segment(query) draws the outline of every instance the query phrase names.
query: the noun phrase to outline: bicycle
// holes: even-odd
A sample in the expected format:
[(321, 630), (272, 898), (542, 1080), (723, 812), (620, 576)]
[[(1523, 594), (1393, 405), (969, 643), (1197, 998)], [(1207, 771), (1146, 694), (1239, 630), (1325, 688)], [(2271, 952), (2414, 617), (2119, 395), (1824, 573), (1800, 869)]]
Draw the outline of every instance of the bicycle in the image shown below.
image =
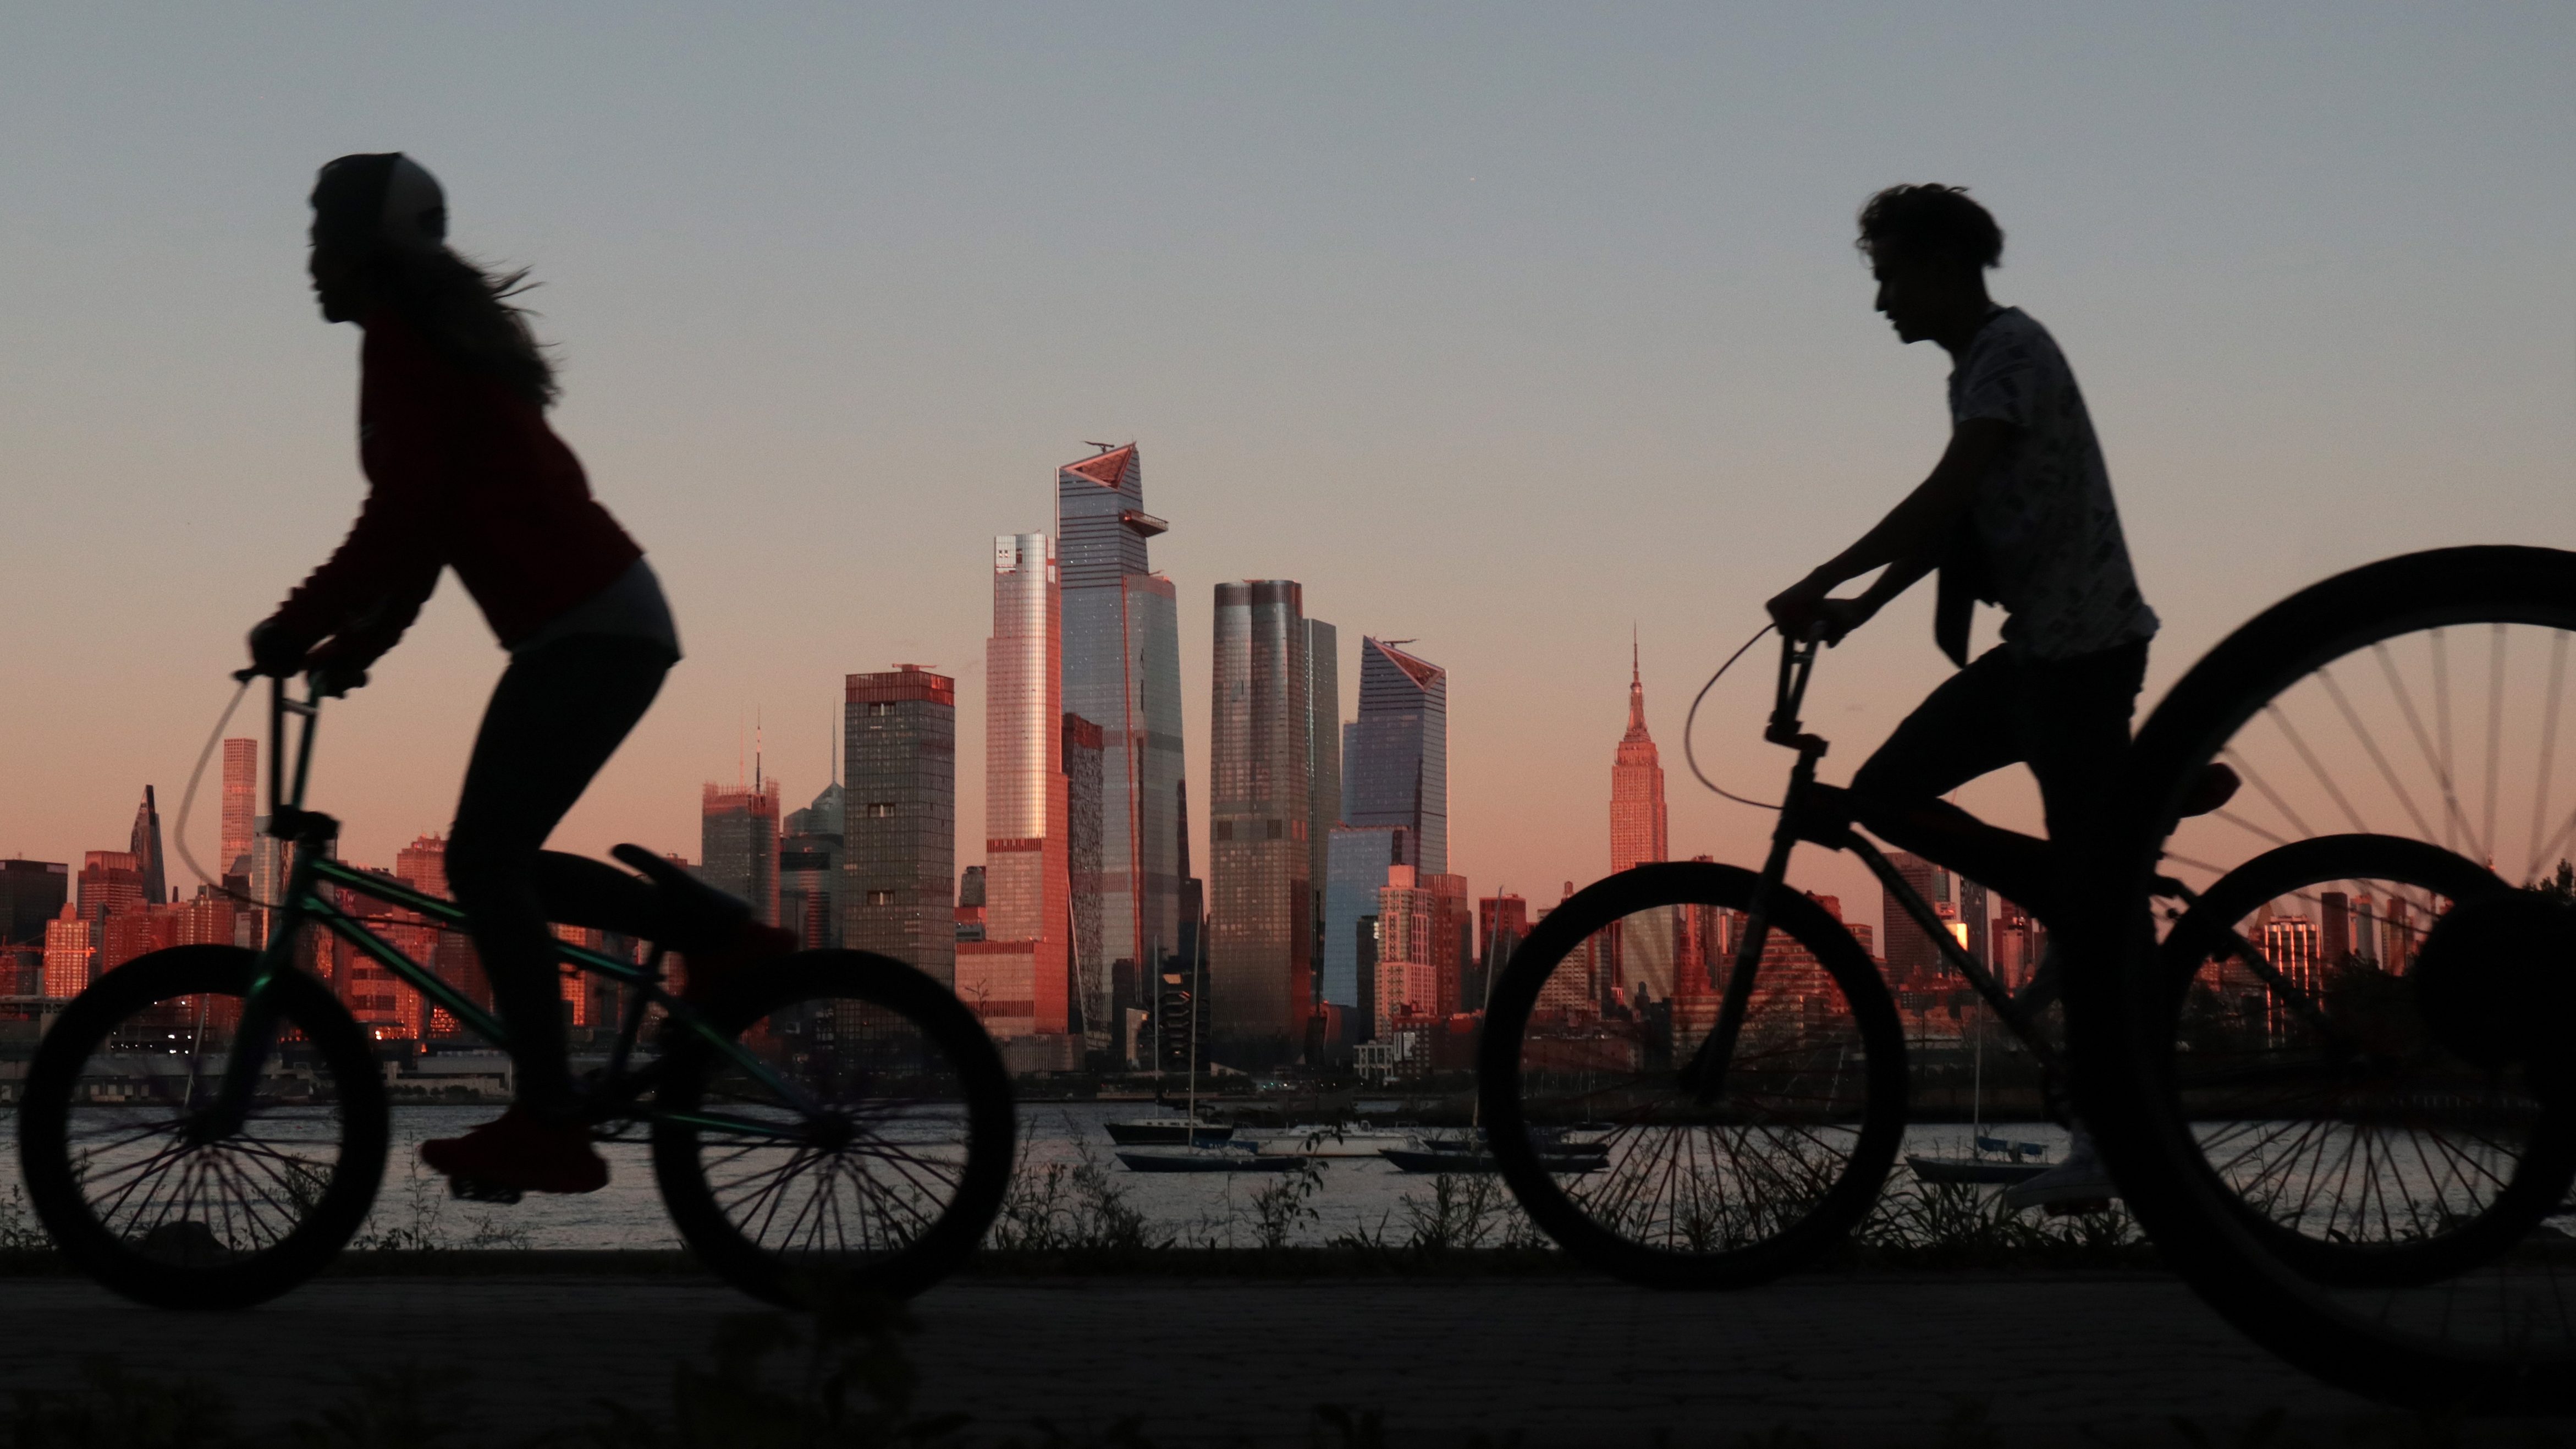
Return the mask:
[[(2576, 554), (2525, 547), (2467, 547), (2399, 556), (2303, 589), (2248, 623), (2194, 664), (2142, 726), (2091, 867), (2106, 970), (2081, 973), (2067, 987), (2079, 1099), (2130, 1205), (2176, 1272), (2249, 1337), (2328, 1381), (2370, 1396), (2446, 1413), (2576, 1411), (2576, 1088), (2563, 1038), (2576, 981), (2576, 873), (2561, 869), (2576, 822), (2557, 780), (2571, 637), (2576, 637)], [(2214, 760), (2234, 767), (2250, 787), (2235, 808), (2185, 820), (2174, 807), (2192, 774)], [(2188, 906), (2156, 905), (2151, 882), (2168, 873), (2214, 877)]]
[[(310, 680), (301, 700), (271, 680), (269, 833), (293, 852), (265, 948), (194, 944), (151, 952), (106, 972), (64, 1007), (30, 1063), (20, 1115), (20, 1159), (33, 1209), (75, 1267), (124, 1296), (167, 1308), (239, 1308), (280, 1295), (324, 1268), (363, 1224), (385, 1173), (391, 1118), (385, 1078), (366, 1034), (330, 987), (299, 965), (302, 942), (336, 937), (409, 986), (470, 1036), (506, 1049), (505, 1028), (483, 1005), (378, 935), (345, 897), (364, 897), (445, 930), (464, 927), (455, 904), (332, 859), (339, 822), (303, 806), (324, 686)], [(908, 1295), (950, 1273), (981, 1239), (1006, 1193), (1014, 1146), (1012, 1092), (997, 1051), (969, 1010), (942, 985), (899, 961), (859, 951), (807, 950), (752, 968), (697, 1004), (664, 987), (658, 942), (641, 965), (559, 942), (561, 964), (615, 983), (626, 999), (609, 1059), (584, 1096), (605, 1140), (649, 1140), (656, 1184), (682, 1240), (713, 1270), (752, 1296), (795, 1307), (826, 1286)], [(622, 845), (612, 853), (667, 892), (707, 889), (646, 850)], [(508, 1201), (516, 1195), (458, 1183), (459, 1194)], [(288, 720), (301, 720), (287, 786)]]
[[(1847, 793), (1815, 779), (1829, 745), (1799, 720), (1820, 644), (1785, 636), (1765, 739), (1797, 755), (1762, 870), (1702, 862), (1644, 864), (1594, 883), (1555, 908), (1517, 949), (1492, 994), (1479, 1059), (1479, 1097), (1499, 1169), (1530, 1218), (1581, 1261), (1653, 1287), (1731, 1288), (1761, 1282), (1812, 1260), (1842, 1241), (1872, 1207), (1893, 1164), (1907, 1122), (1908, 1072), (1903, 1028), (1888, 987), (1853, 933), (1816, 901), (1783, 885), (1793, 850), (1804, 842), (1852, 852), (2039, 1065), (2048, 1115), (2063, 1116), (2061, 1056), (2041, 1026), (2058, 974), (2044, 968), (2015, 993), (1972, 955), (1885, 855), (1852, 829)], [(1605, 1149), (1607, 1161), (1583, 1174), (1552, 1169), (1539, 1146), (1573, 1137)], [(1612, 995), (1611, 985), (1661, 975), (1664, 1001)]]

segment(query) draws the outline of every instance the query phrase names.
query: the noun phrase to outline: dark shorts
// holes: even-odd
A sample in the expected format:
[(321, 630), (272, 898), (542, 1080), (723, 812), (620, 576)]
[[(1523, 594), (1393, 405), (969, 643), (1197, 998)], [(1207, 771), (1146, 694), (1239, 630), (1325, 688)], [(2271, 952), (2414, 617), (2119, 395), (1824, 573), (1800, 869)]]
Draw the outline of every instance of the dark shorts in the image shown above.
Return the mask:
[(2038, 780), (2049, 837), (2072, 840), (2099, 808), (2114, 782), (2130, 740), (2130, 725), (2145, 669), (2149, 641), (2138, 641), (2061, 662), (2024, 659), (2000, 645), (1979, 657), (1930, 694), (1863, 765), (1851, 782), (1855, 818), (1875, 835), (1981, 883), (2046, 919), (2057, 914), (2063, 895), (2046, 841), (1986, 824), (1940, 798), (1960, 785), (2014, 763), (2027, 764)]

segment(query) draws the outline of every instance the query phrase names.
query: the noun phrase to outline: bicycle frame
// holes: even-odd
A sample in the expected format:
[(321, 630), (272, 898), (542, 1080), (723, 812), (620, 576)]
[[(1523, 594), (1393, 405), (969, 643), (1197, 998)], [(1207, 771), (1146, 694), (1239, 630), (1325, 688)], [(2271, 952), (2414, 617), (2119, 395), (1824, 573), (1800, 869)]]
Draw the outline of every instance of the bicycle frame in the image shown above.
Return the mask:
[[(503, 1023), (377, 934), (323, 893), (328, 885), (416, 913), (442, 930), (465, 930), (466, 914), (455, 903), (414, 890), (398, 881), (353, 869), (328, 854), (341, 828), (335, 818), (303, 807), (323, 691), (309, 684), (303, 699), (292, 698), (286, 679), (272, 678), (270, 717), (270, 813), (267, 833), (291, 846), (291, 864), (266, 944), (258, 957), (220, 1087), (198, 1130), (203, 1137), (218, 1138), (238, 1130), (248, 1113), (252, 1089), (274, 1049), (277, 1020), (275, 981), (294, 970), (295, 944), (309, 924), (347, 941), (450, 1015), (470, 1034), (506, 1051), (508, 1037)], [(670, 1022), (696, 1034), (762, 1085), (805, 1114), (821, 1114), (822, 1107), (661, 984), (664, 947), (658, 943), (642, 966), (557, 941), (556, 961), (632, 988), (601, 1092), (601, 1106), (636, 1107), (658, 1078), (658, 1064), (631, 1072), (627, 1067), (651, 1007), (659, 1005)], [(634, 1115), (750, 1135), (798, 1137), (802, 1126), (711, 1112), (677, 1113), (641, 1105)], [(303, 721), (288, 770), (287, 721)]]
[(1912, 921), (1930, 936), (1945, 963), (1961, 975), (2040, 1062), (2046, 1081), (2057, 1082), (2059, 1055), (2038, 1030), (2036, 1016), (2055, 986), (2045, 971), (2018, 998), (1960, 945), (1929, 904), (1904, 880), (1884, 854), (1852, 828), (1845, 790), (1816, 782), (1816, 765), (1829, 751), (1829, 742), (1804, 731), (1799, 715), (1821, 642), (1815, 638), (1784, 638), (1773, 708), (1763, 738), (1797, 753), (1757, 891), (1731, 964), (1717, 1022), (1683, 1070), (1682, 1080), (1705, 1102), (1715, 1101), (1746, 1017), (1768, 933), (1767, 902), (1783, 886), (1790, 857), (1799, 843), (1816, 843), (1857, 855)]

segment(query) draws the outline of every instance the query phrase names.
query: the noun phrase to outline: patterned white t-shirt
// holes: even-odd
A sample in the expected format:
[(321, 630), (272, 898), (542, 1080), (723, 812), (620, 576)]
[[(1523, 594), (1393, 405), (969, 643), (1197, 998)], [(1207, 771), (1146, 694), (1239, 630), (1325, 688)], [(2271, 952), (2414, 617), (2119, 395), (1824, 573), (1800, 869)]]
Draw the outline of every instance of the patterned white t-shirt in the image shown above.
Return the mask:
[(1984, 550), (1994, 600), (2008, 612), (2002, 638), (2018, 651), (2043, 660), (2064, 660), (2153, 636), (2160, 622), (2139, 594), (2101, 451), (2072, 370), (2047, 330), (2018, 308), (1999, 307), (1992, 311), (1948, 380), (1953, 425), (1973, 419), (2000, 419), (2016, 426), (2013, 442), (1972, 496), (1969, 519)]

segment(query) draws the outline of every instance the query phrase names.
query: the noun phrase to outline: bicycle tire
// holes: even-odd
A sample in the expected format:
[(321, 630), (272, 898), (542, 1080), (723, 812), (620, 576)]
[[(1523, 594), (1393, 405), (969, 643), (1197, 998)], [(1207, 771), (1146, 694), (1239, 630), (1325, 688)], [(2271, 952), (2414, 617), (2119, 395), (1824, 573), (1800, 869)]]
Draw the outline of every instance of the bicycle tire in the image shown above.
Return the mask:
[(2576, 1342), (2519, 1340), (2500, 1332), (2489, 1344), (2454, 1340), (2447, 1319), (2428, 1332), (2419, 1318), (2397, 1322), (2390, 1289), (2374, 1311), (2365, 1296), (2303, 1274), (2206, 1162), (2177, 1101), (2169, 977), (2159, 960), (2148, 902), (2166, 842), (2203, 767), (2260, 711), (2311, 672), (2358, 650), (2412, 631), (2479, 623), (2576, 631), (2576, 554), (2518, 546), (2477, 546), (2407, 555), (2364, 566), (2303, 589), (2248, 622), (2198, 661), (2158, 706), (2134, 743), (2114, 805), (2082, 843), (2086, 942), (2077, 963), (2112, 967), (2069, 973), (2067, 999), (2077, 1097), (2126, 1199), (2168, 1262), (2222, 1316), (2272, 1352), (2331, 1384), (2411, 1408), (2480, 1414), (2576, 1410)]
[[(2559, 1204), (2576, 1172), (2576, 1115), (2561, 1111), (2541, 1118), (2508, 1183), (2473, 1211), (2419, 1212), (2412, 1231), (2375, 1242), (2355, 1238), (2330, 1220), (2315, 1234), (2285, 1226), (2239, 1195), (2250, 1229), (2267, 1250), (2304, 1278), (2335, 1287), (2420, 1286), (2468, 1271), (2508, 1249)], [(2263, 903), (2314, 883), (2359, 880), (2406, 882), (2456, 902), (2511, 889), (2484, 867), (2431, 844), (2400, 837), (2342, 834), (2294, 842), (2239, 866), (2201, 896), (2167, 936), (2161, 950), (2167, 979), (2187, 991), (2225, 931)], [(2268, 1066), (2257, 1081), (2234, 1083), (2236, 1112), (2249, 1100), (2278, 1100), (2288, 1090), (2332, 1100), (2341, 1133), (2352, 1137), (2374, 1131), (2389, 1115), (2372, 1099), (2389, 1093), (2384, 1069), (2374, 1081), (2372, 1062), (2330, 1061)], [(2238, 1177), (2269, 1181), (2283, 1156), (2326, 1155), (2303, 1145), (2295, 1153), (2239, 1151), (2254, 1159)], [(2362, 1149), (2364, 1161), (2394, 1156), (2384, 1143)], [(2247, 1075), (2242, 1066), (2204, 1068), (2203, 1076)], [(2390, 1211), (2385, 1198), (2363, 1208)], [(2445, 1145), (2455, 1157), (2466, 1157), (2461, 1147)]]
[[(1491, 996), (1479, 1061), (1479, 1102), (1499, 1171), (1531, 1220), (1580, 1262), (1627, 1281), (1655, 1288), (1716, 1289), (1752, 1286), (1809, 1263), (1841, 1242), (1871, 1209), (1892, 1167), (1905, 1127), (1907, 1083), (1902, 1029), (1886, 986), (1850, 932), (1815, 902), (1787, 888), (1776, 892), (1765, 910), (1772, 930), (1806, 948), (1839, 991), (1866, 1057), (1862, 1077), (1863, 1120), (1828, 1188), (1785, 1221), (1771, 1218), (1759, 1236), (1704, 1251), (1685, 1251), (1628, 1237), (1590, 1210), (1547, 1166), (1525, 1103), (1523, 1065), (1538, 994), (1566, 957), (1611, 923), (1664, 907), (1706, 906), (1742, 912), (1753, 904), (1762, 878), (1752, 871), (1708, 863), (1656, 863), (1615, 874), (1578, 892), (1548, 915), (1515, 952)], [(1666, 1084), (1676, 1099), (1689, 1096), (1673, 1079)]]
[[(736, 1084), (733, 1063), (693, 1033), (673, 1048), (670, 1076), (657, 1095), (652, 1144), (657, 1184), (681, 1237), (720, 1275), (753, 1297), (796, 1308), (852, 1291), (910, 1297), (954, 1271), (979, 1244), (1007, 1193), (1016, 1148), (1011, 1088), (998, 1051), (973, 1014), (948, 988), (900, 961), (856, 950), (805, 951), (751, 973), (708, 1006), (706, 1019), (731, 1040), (769, 1041), (805, 1086), (840, 1110), (830, 1125)], [(708, 1159), (727, 1144), (687, 1119), (714, 1098), (806, 1123), (807, 1135), (776, 1175), (781, 1183), (800, 1176), (836, 1188), (844, 1172), (863, 1176), (866, 1161), (895, 1164), (894, 1174), (916, 1184), (923, 1174), (945, 1185), (934, 1213), (911, 1208), (920, 1225), (889, 1246), (842, 1243), (837, 1251), (766, 1243), (736, 1221)], [(891, 1082), (955, 1095), (955, 1114), (943, 1103), (900, 1118), (889, 1114), (901, 1098), (866, 1094)], [(955, 1162), (927, 1150), (931, 1134), (953, 1135)], [(803, 1043), (783, 1043), (791, 1023), (806, 1034)], [(871, 1198), (882, 1205), (884, 1185), (869, 1177)], [(825, 1029), (812, 1008), (832, 1007)], [(758, 1148), (744, 1146), (730, 1161), (741, 1161)], [(890, 1061), (910, 1078), (880, 1071)]]
[[(243, 1154), (284, 1188), (299, 1214), (292, 1227), (255, 1252), (216, 1244), (216, 1228), (200, 1217), (165, 1218), (139, 1239), (105, 1222), (83, 1187), (106, 1136), (73, 1130), (83, 1067), (118, 1030), (158, 1005), (182, 999), (244, 995), (257, 966), (256, 954), (234, 946), (192, 945), (152, 952), (111, 970), (74, 998), (47, 1033), (30, 1065), (18, 1129), (21, 1166), (34, 1212), (75, 1267), (110, 1290), (148, 1305), (186, 1309), (239, 1309), (285, 1293), (325, 1267), (362, 1225), (384, 1175), (390, 1124), (383, 1080), (363, 1030), (324, 985), (297, 971), (273, 983), (283, 1036), (289, 1027), (309, 1042), (337, 1110), (291, 1118), (339, 1127), (328, 1171), (316, 1172), (298, 1155), (269, 1144)], [(185, 1192), (196, 1160), (211, 1164), (226, 1144), (252, 1140), (239, 1136), (187, 1147), (175, 1157), (147, 1153), (137, 1174), (177, 1163)], [(213, 1089), (210, 1081), (191, 1071), (168, 1124), (173, 1130)], [(247, 1203), (217, 1219), (223, 1235), (258, 1234), (261, 1216)], [(248, 1168), (230, 1179), (210, 1164), (205, 1176), (223, 1188), (268, 1192)], [(151, 1126), (172, 1103), (148, 1099), (121, 1119)], [(210, 1058), (219, 1081), (223, 1048), (200, 1042), (195, 1056)], [(250, 1120), (288, 1123), (283, 1097), (275, 1113)], [(90, 1110), (104, 1113), (131, 1105), (111, 1098)], [(321, 1140), (300, 1134), (275, 1140), (300, 1145)], [(316, 1193), (307, 1173), (328, 1179)], [(181, 1211), (201, 1200), (191, 1195), (177, 1203)], [(127, 1170), (111, 1157), (108, 1174)], [(129, 1187), (114, 1207), (133, 1201)], [(157, 1186), (136, 1211), (156, 1200)]]

